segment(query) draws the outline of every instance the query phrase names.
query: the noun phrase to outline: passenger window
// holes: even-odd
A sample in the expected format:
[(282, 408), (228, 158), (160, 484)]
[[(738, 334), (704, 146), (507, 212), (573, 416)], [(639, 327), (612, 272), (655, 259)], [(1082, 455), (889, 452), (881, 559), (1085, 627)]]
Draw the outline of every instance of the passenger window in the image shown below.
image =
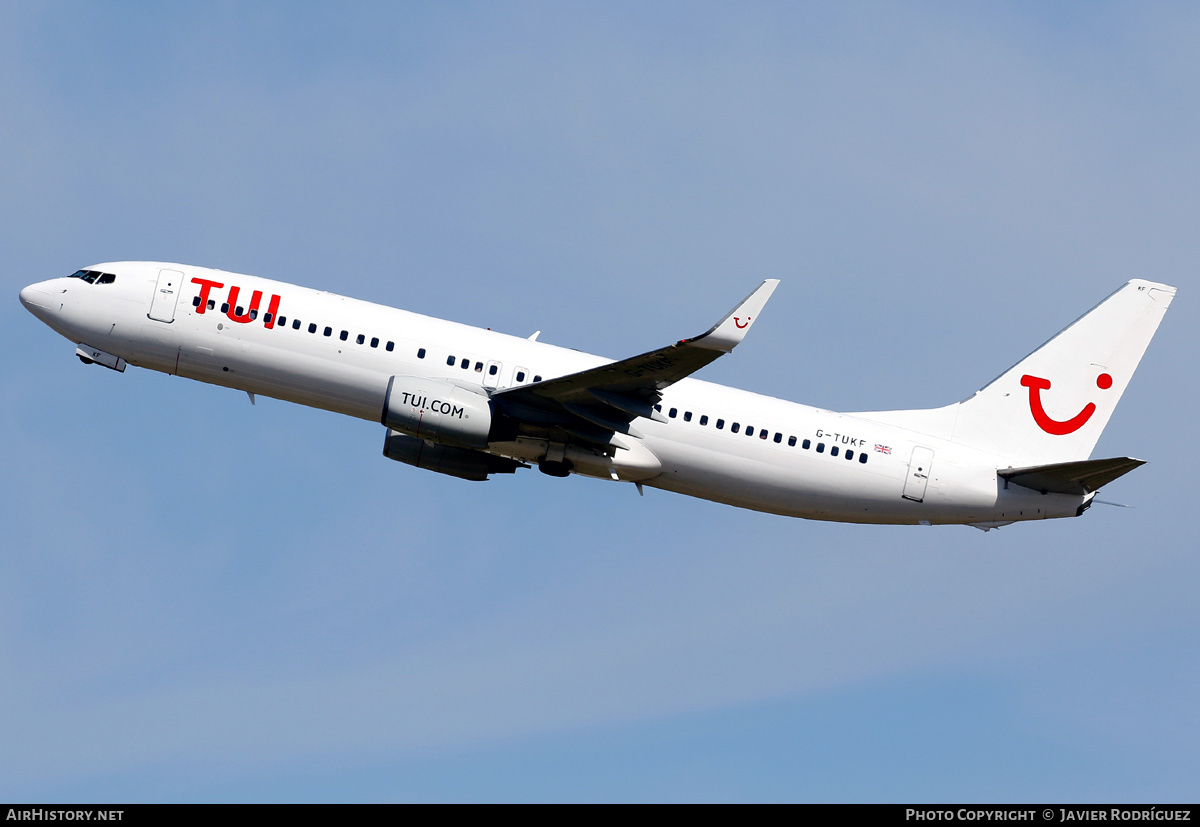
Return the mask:
[(341, 341), (346, 341), (348, 338), (348, 331), (342, 330), (339, 337)]
[(832, 446), (830, 449), (830, 454), (835, 457), (839, 455), (839, 446)]
[(323, 335), (326, 337), (330, 337), (332, 334), (332, 329), (329, 325), (324, 328)]
[(754, 426), (746, 426), (746, 435), (752, 437), (755, 432)]
[(250, 320), (256, 320), (258, 316), (258, 310), (252, 308), (250, 311)]
[(788, 447), (795, 447), (797, 443), (797, 438), (794, 436), (789, 436), (788, 443)]
[[(286, 326), (287, 321), (287, 317), (281, 315), (276, 319), (276, 324), (281, 327)], [(269, 319), (269, 313), (268, 316)]]
[(388, 341), (385, 348), (387, 352), (392, 352), (394, 349), (394, 341)]
[(302, 325), (302, 321), (298, 319), (293, 319), (292, 326), (294, 330), (299, 330)]
[(194, 308), (195, 307), (199, 307), (201, 302), (201, 297), (198, 295), (194, 297), (192, 304)]
[(864, 452), (859, 454), (859, 460), (860, 464), (866, 464), (868, 457), (867, 453)]
[(854, 457), (854, 452), (848, 449), (845, 454), (845, 459), (848, 461), (852, 461)]
[(699, 420), (699, 425), (704, 426), (708, 424), (708, 415), (702, 415)]
[(494, 376), (498, 373), (498, 365), (489, 365), (489, 375)]
[(236, 306), (234, 315), (238, 317), (244, 317), (243, 309), (241, 306)]
[(377, 348), (379, 344), (379, 340), (378, 337), (372, 337), (369, 345), (373, 348)]
[(211, 310), (215, 309), (216, 304), (214, 299), (210, 299), (207, 304), (207, 310)]
[(782, 434), (777, 431), (775, 435), (773, 441), (777, 444), (782, 443)]
[(662, 405), (660, 404), (655, 404), (654, 408), (657, 412), (661, 412), (662, 410)]
[(456, 362), (456, 357), (452, 355), (447, 357), (446, 365), (450, 366), (454, 366)]
[(308, 327), (308, 333), (313, 334), (317, 332), (317, 325), (314, 323), (310, 323)]
[(365, 336), (362, 334), (358, 334), (356, 338), (356, 343), (360, 345), (365, 344)]
[(823, 453), (825, 449), (825, 444), (823, 443), (818, 443), (816, 448), (816, 452), (821, 453)]
[(687, 410), (684, 414), (684, 421), (690, 422), (692, 418), (692, 412), (688, 411)]
[(475, 365), (475, 369), (474, 367), (475, 372), (482, 372), (483, 367), (483, 363), (481, 362), (476, 362)]
[(470, 367), (470, 359), (463, 357), (460, 362), (460, 367), (464, 370), (468, 370)]
[(806, 450), (810, 449), (811, 445), (811, 440), (805, 439), (802, 443), (802, 449)]
[(735, 422), (731, 424), (730, 429), (732, 433), (738, 433), (740, 429), (740, 423)]
[(229, 304), (227, 303), (222, 303), (221, 308), (221, 313), (225, 314), (228, 313), (229, 309)]
[(542, 377), (539, 375), (535, 375), (533, 379), (534, 384), (542, 381)]
[(417, 352), (417, 357), (420, 359), (424, 359), (426, 355), (426, 348), (420, 348)]
[(716, 429), (720, 430), (724, 428), (725, 421), (722, 419), (718, 419), (715, 425)]
[(518, 371), (516, 374), (516, 382), (521, 383), (525, 381), (525, 375), (524, 371)]
[(677, 416), (678, 410), (677, 408), (671, 408), (668, 415), (670, 418), (674, 418)]

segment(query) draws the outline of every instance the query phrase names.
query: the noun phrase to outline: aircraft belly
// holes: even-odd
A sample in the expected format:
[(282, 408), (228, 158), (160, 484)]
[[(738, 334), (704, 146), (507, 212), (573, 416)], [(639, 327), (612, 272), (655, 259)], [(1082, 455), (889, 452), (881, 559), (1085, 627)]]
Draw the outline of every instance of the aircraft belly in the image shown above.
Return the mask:
[[(874, 469), (813, 455), (790, 456), (785, 450), (756, 445), (737, 455), (721, 445), (701, 446), (662, 439), (652, 441), (650, 446), (663, 462), (664, 472), (646, 483), (652, 487), (754, 510), (810, 519), (882, 524), (941, 524), (1040, 519), (1075, 515), (1083, 498), (1028, 491), (1002, 491), (993, 466), (961, 464), (948, 460), (935, 465), (923, 502), (902, 498), (904, 488), (903, 465), (877, 461)], [(757, 451), (762, 457), (748, 456)]]
[[(783, 515), (819, 519), (842, 519), (857, 522), (915, 522), (921, 518), (904, 519), (906, 510), (897, 505), (900, 483), (893, 475), (823, 457), (793, 456), (771, 446), (752, 445), (746, 452), (761, 452), (761, 459), (732, 453), (722, 445), (701, 446), (657, 439), (650, 446), (663, 462), (664, 472), (647, 484), (663, 489), (750, 509)], [(718, 440), (728, 446), (730, 440)]]
[(379, 372), (310, 354), (279, 348), (236, 336), (232, 332), (223, 334), (175, 323), (169, 324), (147, 320), (142, 325), (126, 316), (103, 335), (92, 335), (95, 344), (123, 357), (131, 364), (200, 381), (375, 421), (382, 405), (387, 378)]
[(387, 385), (387, 376), (380, 372), (327, 359), (240, 341), (236, 346), (208, 351), (203, 347), (193, 347), (180, 361), (179, 374), (183, 376), (373, 421), (377, 421), (382, 408)]

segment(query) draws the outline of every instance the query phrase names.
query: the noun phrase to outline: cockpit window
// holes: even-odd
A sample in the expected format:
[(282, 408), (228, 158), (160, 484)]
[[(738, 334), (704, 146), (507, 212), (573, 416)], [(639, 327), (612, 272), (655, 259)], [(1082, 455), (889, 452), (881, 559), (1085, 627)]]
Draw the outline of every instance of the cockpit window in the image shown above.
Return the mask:
[(103, 273), (98, 271), (84, 270), (79, 270), (70, 276), (70, 278), (78, 278), (83, 280), (90, 284), (111, 284), (115, 282), (115, 275), (110, 273)]

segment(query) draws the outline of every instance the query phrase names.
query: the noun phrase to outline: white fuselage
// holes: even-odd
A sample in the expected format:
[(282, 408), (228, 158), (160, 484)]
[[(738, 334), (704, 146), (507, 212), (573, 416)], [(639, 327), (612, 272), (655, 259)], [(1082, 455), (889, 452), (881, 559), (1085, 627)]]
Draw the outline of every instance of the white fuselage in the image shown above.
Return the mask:
[[(94, 266), (117, 276), (112, 284), (90, 284), (77, 278), (55, 279), (26, 287), (21, 298), (33, 313), (66, 338), (123, 358), (130, 364), (379, 422), (390, 376), (425, 377), (483, 389), (502, 389), (577, 372), (610, 362), (602, 357), (263, 278), (177, 264), (124, 262)], [(656, 462), (616, 469), (576, 462), (577, 473), (625, 480), (740, 507), (798, 517), (866, 523), (995, 523), (1076, 515), (1091, 496), (1044, 494), (999, 480), (996, 470), (1012, 464), (1003, 457), (863, 417), (832, 412), (694, 379), (684, 379), (662, 391), (661, 410), (667, 422), (638, 418), (639, 451), (646, 450)], [(546, 444), (518, 441), (489, 444), (490, 453), (537, 462)], [(181, 274), (173, 306), (159, 284), (163, 269)], [(261, 293), (255, 318), (248, 318), (255, 293)], [(233, 306), (222, 312), (236, 286)]]

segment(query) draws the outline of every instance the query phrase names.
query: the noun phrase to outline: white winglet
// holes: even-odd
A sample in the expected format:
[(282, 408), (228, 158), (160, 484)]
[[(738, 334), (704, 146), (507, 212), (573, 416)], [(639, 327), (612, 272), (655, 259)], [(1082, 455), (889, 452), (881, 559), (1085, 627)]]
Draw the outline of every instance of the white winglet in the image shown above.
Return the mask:
[(709, 331), (685, 342), (689, 344), (708, 349), (730, 352), (745, 336), (779, 283), (779, 279), (767, 279)]

